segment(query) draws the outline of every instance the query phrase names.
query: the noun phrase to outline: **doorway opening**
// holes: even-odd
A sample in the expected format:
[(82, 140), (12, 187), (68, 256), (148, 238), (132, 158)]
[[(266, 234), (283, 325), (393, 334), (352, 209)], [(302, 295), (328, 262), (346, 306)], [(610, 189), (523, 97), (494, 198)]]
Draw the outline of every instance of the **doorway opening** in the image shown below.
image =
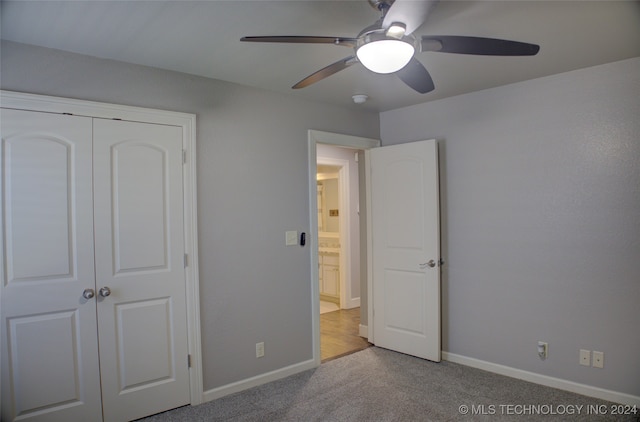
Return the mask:
[(360, 319), (360, 269), (356, 266), (360, 261), (358, 211), (359, 187), (357, 171), (352, 172), (358, 164), (356, 152), (335, 146), (317, 145), (317, 194), (318, 222), (317, 227), (318, 251), (318, 271), (320, 298), (321, 361), (323, 362), (361, 350), (369, 346), (368, 342), (359, 335)]
[[(325, 362), (358, 351), (370, 346), (367, 340), (366, 319), (366, 297), (362, 301), (362, 297), (366, 292), (366, 237), (360, 236), (367, 231), (360, 218), (362, 212), (366, 208), (363, 201), (364, 179), (359, 173), (363, 171), (364, 155), (362, 149), (351, 146), (315, 143), (309, 147), (316, 150), (315, 196), (317, 208), (317, 231), (313, 237), (317, 240), (318, 251), (317, 260), (318, 276), (317, 283), (319, 295), (320, 361)], [(361, 318), (363, 311), (360, 304), (364, 301), (364, 309), (365, 319)]]
[[(361, 151), (381, 146), (379, 140), (312, 130), (308, 130), (308, 151), (310, 218), (310, 228), (313, 233), (318, 226), (317, 185), (317, 145), (327, 145), (338, 146), (351, 152), (350, 155), (355, 158), (356, 151)], [(366, 204), (364, 198), (354, 202), (358, 204), (359, 218), (355, 221), (359, 221), (361, 227), (358, 245), (362, 245), (361, 260), (357, 264), (361, 270), (358, 296), (360, 309), (359, 336), (366, 338), (369, 333), (367, 321), (372, 318), (370, 310), (367, 305), (369, 300), (368, 295), (369, 275), (369, 243), (366, 235), (369, 230), (366, 215), (368, 206), (360, 206), (360, 202)], [(311, 266), (311, 302), (313, 358), (316, 364), (321, 365), (320, 302), (318, 248), (318, 235), (311, 235), (309, 241)], [(362, 158), (360, 162), (365, 165), (353, 166), (354, 170), (358, 169), (364, 175), (358, 179), (361, 186), (354, 190), (361, 196), (365, 193), (365, 173), (366, 161)], [(364, 158), (365, 153), (359, 152), (360, 157)]]
[(346, 301), (345, 276), (344, 265), (340, 265), (342, 261), (350, 262), (350, 255), (344, 256), (341, 245), (344, 240), (344, 231), (349, 229), (342, 222), (346, 210), (341, 193), (342, 187), (345, 182), (343, 173), (341, 177), (342, 166), (323, 164), (327, 160), (318, 156), (317, 175), (317, 194), (318, 216), (317, 233), (319, 252), (318, 258), (319, 270), (320, 312), (322, 314), (338, 310), (344, 308)]

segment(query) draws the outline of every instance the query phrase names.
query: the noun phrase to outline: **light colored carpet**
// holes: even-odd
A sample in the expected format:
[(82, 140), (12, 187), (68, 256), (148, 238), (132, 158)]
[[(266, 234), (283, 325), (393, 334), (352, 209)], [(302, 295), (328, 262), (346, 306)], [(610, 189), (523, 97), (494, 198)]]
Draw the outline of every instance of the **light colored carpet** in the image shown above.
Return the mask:
[(194, 407), (188, 406), (144, 419), (148, 422), (241, 421), (249, 422), (282, 421), (376, 421), (546, 421), (640, 421), (636, 416), (612, 416), (610, 411), (605, 415), (593, 415), (593, 409), (610, 410), (611, 403), (535, 384), (448, 362), (435, 363), (375, 347), (323, 364), (317, 368)]

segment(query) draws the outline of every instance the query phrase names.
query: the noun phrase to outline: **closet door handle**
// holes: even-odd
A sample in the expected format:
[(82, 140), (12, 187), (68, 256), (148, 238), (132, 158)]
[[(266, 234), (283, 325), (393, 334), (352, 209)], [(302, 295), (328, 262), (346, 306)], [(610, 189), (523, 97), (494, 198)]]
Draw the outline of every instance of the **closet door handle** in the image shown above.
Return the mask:
[(108, 297), (111, 293), (111, 292), (110, 288), (105, 286), (105, 287), (100, 288), (99, 292), (100, 296), (104, 297)]
[(95, 295), (94, 289), (88, 288), (84, 290), (82, 294), (83, 298), (87, 299), (88, 300), (94, 297)]

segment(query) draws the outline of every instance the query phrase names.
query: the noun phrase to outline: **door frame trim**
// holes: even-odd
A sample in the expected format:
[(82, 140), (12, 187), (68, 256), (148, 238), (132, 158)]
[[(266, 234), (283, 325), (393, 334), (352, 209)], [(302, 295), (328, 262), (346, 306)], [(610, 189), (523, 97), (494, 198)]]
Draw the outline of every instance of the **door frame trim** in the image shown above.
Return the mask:
[[(380, 140), (308, 129), (308, 165), (309, 173), (308, 178), (310, 227), (317, 227), (317, 208), (316, 185), (317, 161), (316, 144), (318, 143), (360, 150), (367, 150), (381, 146)], [(313, 358), (317, 367), (321, 364), (320, 341), (320, 311), (319, 307), (320, 297), (319, 291), (318, 246), (318, 239), (314, 236), (309, 236), (311, 269), (310, 267), (311, 295), (312, 329), (312, 338)], [(372, 317), (368, 314), (369, 322), (369, 333), (373, 332), (371, 328)], [(371, 303), (371, 292), (368, 288), (368, 303)], [(369, 271), (367, 284), (371, 285), (370, 280), (371, 274)], [(369, 252), (367, 252), (367, 260), (370, 264)], [(371, 228), (367, 227), (367, 231), (369, 234)], [(369, 306), (369, 314), (371, 313), (371, 306)], [(370, 236), (367, 236), (368, 240), (370, 243)], [(369, 244), (366, 249), (369, 250)]]
[(191, 406), (203, 403), (203, 389), (200, 318), (198, 255), (197, 222), (196, 159), (196, 115), (192, 114), (129, 106), (73, 99), (0, 90), (0, 104), (2, 108), (54, 113), (61, 114), (63, 113), (89, 117), (162, 124), (182, 127), (183, 147), (186, 159), (183, 165), (183, 178), (184, 196), (183, 200), (184, 216), (185, 252), (188, 256), (188, 264), (185, 269), (185, 288), (186, 296), (188, 352), (191, 357), (191, 365), (189, 369)]

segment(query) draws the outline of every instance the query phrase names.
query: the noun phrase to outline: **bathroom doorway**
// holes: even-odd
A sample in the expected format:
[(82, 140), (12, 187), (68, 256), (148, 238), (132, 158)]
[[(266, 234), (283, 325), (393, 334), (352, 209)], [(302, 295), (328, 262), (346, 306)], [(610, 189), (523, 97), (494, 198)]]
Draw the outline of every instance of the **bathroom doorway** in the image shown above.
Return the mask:
[[(367, 216), (368, 205), (366, 199), (367, 150), (381, 146), (379, 140), (314, 130), (308, 130), (309, 207), (310, 231), (309, 241), (311, 266), (310, 270), (311, 294), (311, 302), (313, 358), (318, 365), (322, 362), (321, 355), (321, 335), (320, 322), (321, 316), (333, 315), (334, 311), (321, 315), (320, 310), (318, 246), (317, 227), (318, 223), (317, 188), (317, 176), (318, 156), (326, 158), (340, 158), (354, 162), (353, 166), (349, 164), (350, 174), (357, 173), (357, 182), (356, 187), (350, 190), (351, 196), (355, 195), (353, 202), (356, 215), (350, 228), (357, 226), (359, 230), (359, 234), (354, 235), (351, 243), (359, 248), (358, 253), (349, 255), (360, 257), (358, 261), (351, 260), (351, 268), (357, 267), (360, 273), (354, 284), (358, 287), (351, 289), (351, 295), (347, 299), (347, 310), (355, 312), (359, 319), (357, 332), (353, 336), (369, 345), (366, 341), (370, 331), (367, 322), (372, 318), (371, 311), (368, 307), (368, 286), (370, 282), (368, 275), (368, 245), (367, 234), (369, 230)], [(333, 152), (338, 152), (344, 156), (335, 157), (329, 153), (325, 147), (340, 147)], [(342, 241), (341, 248), (346, 247)], [(357, 303), (352, 302), (357, 299)]]
[(318, 284), (320, 303), (320, 338), (321, 360), (323, 362), (369, 347), (367, 340), (361, 336), (361, 285), (363, 280), (360, 269), (361, 254), (366, 248), (360, 248), (360, 206), (359, 159), (357, 150), (329, 145), (317, 144), (317, 172), (316, 176), (317, 190), (317, 224), (318, 258)]
[(341, 244), (344, 240), (344, 234), (340, 235), (342, 231), (348, 230), (344, 218), (340, 218), (346, 211), (343, 204), (344, 200), (341, 196), (344, 180), (344, 171), (341, 178), (342, 166), (323, 164), (328, 161), (336, 162), (319, 157), (317, 171), (317, 187), (318, 225), (317, 229), (318, 249), (320, 308), (321, 314), (345, 308), (346, 300), (346, 284), (347, 280), (345, 268), (341, 261), (348, 261), (351, 256), (343, 256), (349, 251), (342, 251)]

